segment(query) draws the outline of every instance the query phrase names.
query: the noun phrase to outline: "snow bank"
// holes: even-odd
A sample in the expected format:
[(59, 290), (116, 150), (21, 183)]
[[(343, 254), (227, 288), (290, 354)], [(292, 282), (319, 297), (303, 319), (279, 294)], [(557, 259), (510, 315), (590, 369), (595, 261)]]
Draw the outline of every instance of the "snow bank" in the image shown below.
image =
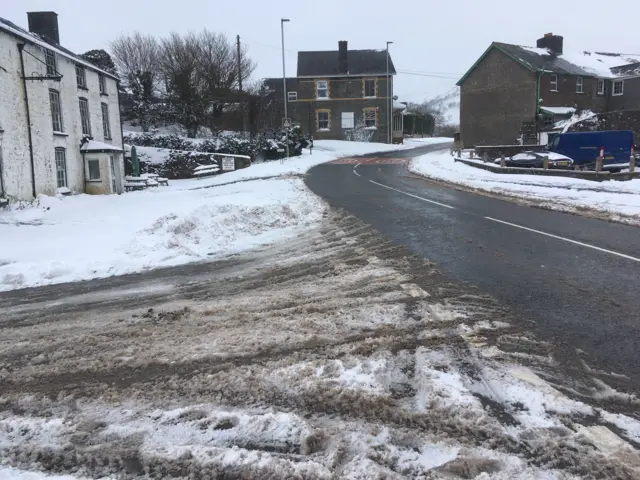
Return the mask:
[(125, 274), (154, 268), (204, 260), (274, 242), (312, 224), (321, 218), (324, 207), (319, 199), (308, 192), (300, 180), (272, 179), (196, 191), (182, 191), (163, 187), (119, 196), (96, 196), (82, 195), (63, 198), (39, 197), (39, 207), (0, 213), (0, 235), (3, 245), (0, 255), (0, 291), (25, 287)]
[(490, 192), (539, 201), (551, 208), (562, 210), (572, 210), (578, 207), (585, 207), (614, 215), (635, 216), (640, 223), (640, 179), (624, 182), (595, 182), (579, 179), (559, 177), (509, 174), (500, 174), (476, 168), (455, 161), (449, 153), (439, 152), (420, 157), (413, 162), (410, 168), (413, 172), (432, 178)]

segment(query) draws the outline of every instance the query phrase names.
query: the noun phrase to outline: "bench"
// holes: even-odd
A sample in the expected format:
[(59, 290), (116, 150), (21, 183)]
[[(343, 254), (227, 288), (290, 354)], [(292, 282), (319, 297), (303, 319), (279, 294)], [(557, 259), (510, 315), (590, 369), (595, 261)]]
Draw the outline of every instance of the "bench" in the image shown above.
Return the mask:
[(161, 177), (157, 174), (149, 173), (145, 174), (143, 174), (139, 177), (155, 181), (158, 185), (167, 186), (168, 186), (168, 179), (163, 177)]
[(123, 186), (126, 191), (130, 191), (143, 190), (149, 187), (157, 187), (160, 183), (154, 179), (143, 176), (137, 177), (130, 176), (126, 176), (125, 181)]
[(194, 169), (193, 175), (199, 179), (205, 176), (217, 174), (220, 172), (220, 168), (216, 165), (200, 165)]

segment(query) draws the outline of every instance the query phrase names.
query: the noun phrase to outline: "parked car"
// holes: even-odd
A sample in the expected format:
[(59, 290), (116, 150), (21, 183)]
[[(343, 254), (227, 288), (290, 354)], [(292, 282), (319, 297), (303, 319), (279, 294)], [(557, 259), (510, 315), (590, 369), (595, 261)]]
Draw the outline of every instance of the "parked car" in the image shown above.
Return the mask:
[[(552, 152), (536, 152), (528, 151), (526, 152), (522, 152), (505, 159), (505, 165), (508, 167), (535, 168), (543, 168), (544, 164), (544, 158), (547, 157), (549, 158), (548, 168), (570, 168), (573, 164), (573, 160), (566, 156)], [(500, 164), (501, 160), (497, 159), (494, 163)]]
[(597, 131), (593, 132), (573, 132), (560, 134), (553, 137), (549, 146), (549, 150), (569, 157), (574, 160), (574, 164), (584, 169), (593, 169), (602, 147), (604, 150), (604, 157), (603, 168), (611, 170), (619, 170), (629, 163), (632, 147), (634, 143), (634, 136), (632, 131)]

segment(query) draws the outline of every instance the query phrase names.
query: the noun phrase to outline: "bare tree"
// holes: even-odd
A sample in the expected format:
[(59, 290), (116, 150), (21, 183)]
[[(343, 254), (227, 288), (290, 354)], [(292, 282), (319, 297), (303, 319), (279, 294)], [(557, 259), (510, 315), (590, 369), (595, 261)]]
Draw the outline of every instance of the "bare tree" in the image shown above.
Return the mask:
[(144, 131), (148, 131), (153, 119), (155, 108), (154, 103), (157, 99), (160, 82), (160, 78), (158, 65), (159, 51), (158, 43), (153, 36), (141, 34), (137, 31), (130, 35), (122, 35), (110, 43), (111, 52), (117, 68), (121, 75), (125, 87), (133, 100), (133, 113), (140, 123)]
[[(222, 114), (226, 107), (235, 106), (241, 109), (245, 108), (249, 95), (243, 95), (238, 92), (239, 82), (237, 57), (237, 50), (225, 35), (205, 30), (199, 34), (191, 33), (183, 37), (174, 32), (162, 42), (161, 69), (167, 81), (168, 98), (178, 122), (186, 128), (189, 137), (194, 137), (201, 126), (209, 126), (213, 131), (216, 127), (216, 121)], [(244, 51), (240, 51), (240, 67), (243, 81), (249, 78), (256, 66)]]

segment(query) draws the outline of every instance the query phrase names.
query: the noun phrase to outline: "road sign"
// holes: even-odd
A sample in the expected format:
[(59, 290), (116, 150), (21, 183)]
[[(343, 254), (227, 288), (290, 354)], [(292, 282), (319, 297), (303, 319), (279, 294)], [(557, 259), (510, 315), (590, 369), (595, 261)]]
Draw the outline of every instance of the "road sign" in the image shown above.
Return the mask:
[(223, 157), (222, 160), (222, 170), (225, 171), (231, 171), (235, 170), (235, 158), (231, 157)]
[(295, 149), (303, 148), (308, 149), (313, 147), (313, 140), (309, 139), (300, 139), (302, 140), (298, 140), (295, 146)]
[(283, 118), (282, 121), (283, 128), (290, 128), (292, 124), (290, 118)]

